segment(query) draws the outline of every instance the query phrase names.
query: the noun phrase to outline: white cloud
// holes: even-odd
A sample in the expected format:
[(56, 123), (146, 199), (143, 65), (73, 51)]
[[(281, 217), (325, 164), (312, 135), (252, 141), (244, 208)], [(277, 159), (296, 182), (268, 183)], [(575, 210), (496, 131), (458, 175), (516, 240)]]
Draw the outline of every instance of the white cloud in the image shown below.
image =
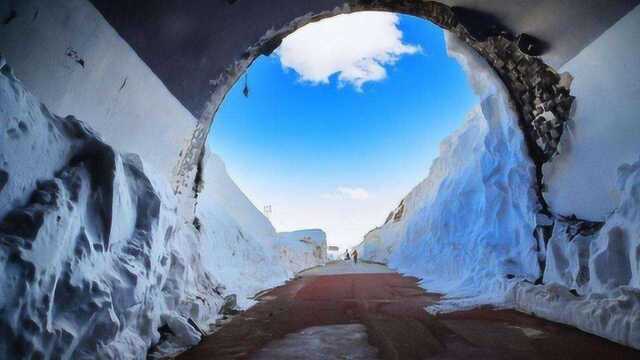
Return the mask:
[(402, 55), (414, 54), (421, 51), (421, 47), (402, 43), (403, 34), (397, 26), (399, 19), (396, 14), (380, 12), (358, 12), (353, 14), (335, 16), (303, 27), (285, 38), (277, 52), (283, 67), (292, 69), (298, 73), (301, 80), (316, 84), (329, 82), (330, 75), (338, 74), (339, 86), (350, 83), (358, 90), (367, 82), (384, 80), (387, 75), (385, 66), (395, 64)]
[(365, 200), (370, 198), (370, 194), (364, 189), (359, 187), (346, 187), (342, 186), (337, 188), (335, 192), (325, 194), (324, 193), (322, 197), (326, 199), (340, 199), (361, 200)]

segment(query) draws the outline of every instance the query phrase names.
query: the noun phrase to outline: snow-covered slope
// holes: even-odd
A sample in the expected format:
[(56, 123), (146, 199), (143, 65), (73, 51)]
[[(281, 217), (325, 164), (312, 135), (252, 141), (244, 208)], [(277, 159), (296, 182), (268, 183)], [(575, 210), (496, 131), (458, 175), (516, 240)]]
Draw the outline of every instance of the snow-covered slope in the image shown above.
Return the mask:
[(535, 240), (532, 235), (534, 229), (537, 204), (533, 187), (535, 180), (534, 166), (527, 155), (524, 139), (517, 123), (517, 117), (502, 83), (484, 61), (453, 37), (448, 35), (447, 40), (450, 54), (461, 62), (471, 77), (473, 86), (482, 99), (481, 104), (469, 114), (463, 126), (442, 142), (439, 156), (433, 163), (428, 177), (409, 193), (383, 226), (369, 233), (358, 249), (365, 258), (387, 262), (400, 271), (421, 277), (427, 289), (446, 292), (450, 299), (443, 302), (437, 310), (452, 306), (458, 308), (479, 303), (502, 303), (513, 277), (533, 281), (540, 275)]
[(197, 327), (206, 331), (215, 321), (227, 295), (235, 294), (241, 307), (249, 305), (248, 296), (285, 280), (303, 267), (325, 262), (324, 233), (312, 231), (303, 236), (308, 242), (298, 242), (283, 256), (281, 245), (291, 237), (279, 238), (269, 221), (256, 209), (228, 177), (220, 160), (211, 154), (205, 157), (198, 208), (198, 226), (187, 223), (178, 211), (174, 194), (166, 178), (150, 167), (137, 154), (121, 155), (84, 124), (72, 117), (62, 118), (53, 115), (32, 96), (0, 58), (0, 274), (0, 358), (58, 358), (69, 359), (120, 358), (144, 358), (152, 345), (161, 355), (198, 343), (201, 336)]

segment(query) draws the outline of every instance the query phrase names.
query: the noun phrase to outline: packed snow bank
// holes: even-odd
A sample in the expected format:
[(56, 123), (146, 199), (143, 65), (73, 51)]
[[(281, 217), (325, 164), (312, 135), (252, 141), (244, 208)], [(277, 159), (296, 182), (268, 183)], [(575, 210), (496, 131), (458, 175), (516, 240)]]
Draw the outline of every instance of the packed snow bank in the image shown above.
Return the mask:
[(527, 154), (524, 138), (507, 92), (499, 78), (480, 57), (452, 35), (446, 34), (449, 53), (463, 65), (476, 91), (481, 98), (481, 104), (471, 112), (462, 127), (442, 142), (439, 156), (432, 165), (428, 177), (411, 191), (389, 217), (385, 225), (369, 233), (358, 249), (365, 259), (388, 261), (391, 267), (423, 279), (422, 285), (430, 290), (446, 293), (448, 297), (432, 311), (462, 308), (479, 304), (503, 304), (508, 289), (518, 278), (533, 281), (540, 276), (541, 270), (538, 263), (537, 243), (533, 235), (537, 202), (534, 191), (535, 169)]
[(253, 303), (251, 299), (257, 292), (281, 284), (301, 270), (327, 262), (326, 237), (322, 230), (307, 230), (288, 233), (277, 233), (271, 223), (247, 198), (229, 176), (221, 159), (206, 148), (202, 166), (202, 182), (199, 193), (196, 214), (200, 222), (202, 237), (206, 239), (203, 243), (202, 255), (205, 259), (205, 266), (226, 288), (226, 292), (238, 295), (238, 305), (244, 309)]
[(637, 63), (640, 56), (640, 46), (635, 45), (640, 37), (640, 5), (629, 13), (561, 68), (574, 76), (570, 91), (576, 97), (575, 111), (564, 132), (560, 144), (559, 155), (544, 167), (544, 181), (548, 189), (545, 198), (554, 212), (566, 216), (574, 214), (579, 218), (594, 221), (603, 221), (617, 206), (620, 196), (616, 181), (616, 170), (622, 164), (634, 161), (640, 153), (638, 106), (640, 102), (640, 68)]
[(328, 259), (326, 235), (323, 230), (315, 229), (309, 230), (302, 230), (291, 232), (284, 232), (278, 233), (273, 245), (281, 263), (285, 265), (289, 272), (294, 274), (302, 270), (326, 263)]
[[(381, 227), (378, 227), (365, 234), (363, 242), (356, 247), (360, 256), (364, 259), (377, 262), (387, 263), (393, 251), (397, 249), (398, 244), (403, 237), (403, 232), (406, 228), (406, 221), (394, 221), (391, 219)], [(397, 211), (405, 211), (400, 207), (390, 214), (391, 217)], [(416, 187), (414, 191), (418, 188)]]
[(153, 170), (137, 155), (121, 155), (84, 124), (72, 117), (62, 118), (53, 115), (28, 92), (0, 57), (0, 183), (0, 310), (0, 358), (145, 358), (149, 348), (154, 347), (154, 356), (170, 354), (195, 344), (200, 340), (200, 329), (208, 331), (218, 317), (226, 296), (235, 294), (242, 308), (251, 303), (246, 299), (256, 292), (283, 281), (305, 266), (325, 262), (326, 244), (323, 232), (315, 230), (302, 233), (304, 242), (298, 241), (284, 257), (275, 245), (296, 240), (298, 235), (279, 237), (267, 219), (263, 217), (228, 177), (220, 160), (211, 155), (205, 157), (198, 211), (198, 226), (187, 223), (178, 211), (175, 197), (164, 175)]
[(123, 357), (143, 358), (149, 347), (160, 340), (159, 326), (170, 321), (173, 333), (183, 333), (182, 344), (194, 344), (200, 337), (188, 323), (188, 316), (199, 322), (214, 312), (222, 301), (220, 296), (214, 293), (215, 285), (199, 270), (198, 255), (188, 247), (177, 247), (176, 238), (188, 243), (189, 229), (179, 230), (173, 194), (168, 184), (158, 177), (135, 155), (121, 156), (77, 119), (52, 116), (15, 78), (8, 66), (3, 66), (0, 76), (0, 111), (4, 120), (0, 123), (0, 165), (4, 180), (0, 189), (0, 296), (0, 358), (58, 357), (67, 358)]
[(544, 285), (520, 284), (513, 290), (513, 300), (518, 309), (552, 320), (576, 326), (581, 329), (636, 348), (640, 348), (640, 267), (640, 193), (640, 159), (633, 164), (621, 166), (618, 170), (618, 189), (621, 199), (615, 211), (607, 219), (601, 230), (593, 232), (578, 222), (572, 224), (556, 222), (547, 249)]

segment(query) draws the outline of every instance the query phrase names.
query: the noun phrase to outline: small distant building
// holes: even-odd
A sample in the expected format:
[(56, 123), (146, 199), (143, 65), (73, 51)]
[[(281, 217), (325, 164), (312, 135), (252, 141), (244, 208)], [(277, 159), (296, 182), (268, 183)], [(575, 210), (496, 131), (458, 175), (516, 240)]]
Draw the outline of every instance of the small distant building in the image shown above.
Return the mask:
[(327, 249), (327, 256), (329, 260), (338, 260), (340, 256), (340, 248), (337, 246), (328, 246)]

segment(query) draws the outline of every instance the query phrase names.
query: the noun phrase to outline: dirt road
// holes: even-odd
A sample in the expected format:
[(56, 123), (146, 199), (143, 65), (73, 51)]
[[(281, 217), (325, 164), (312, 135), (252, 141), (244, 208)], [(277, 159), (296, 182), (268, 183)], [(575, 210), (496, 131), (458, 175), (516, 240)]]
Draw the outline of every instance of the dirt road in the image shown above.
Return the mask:
[(417, 284), (415, 278), (401, 276), (380, 265), (366, 264), (337, 263), (309, 271), (283, 286), (274, 289), (261, 296), (259, 303), (236, 317), (214, 334), (204, 339), (201, 344), (182, 355), (179, 359), (349, 359), (607, 359), (639, 359), (640, 353), (573, 328), (550, 322), (513, 311), (503, 310), (479, 309), (436, 316), (429, 315), (423, 308), (440, 300), (440, 295), (424, 292)]

